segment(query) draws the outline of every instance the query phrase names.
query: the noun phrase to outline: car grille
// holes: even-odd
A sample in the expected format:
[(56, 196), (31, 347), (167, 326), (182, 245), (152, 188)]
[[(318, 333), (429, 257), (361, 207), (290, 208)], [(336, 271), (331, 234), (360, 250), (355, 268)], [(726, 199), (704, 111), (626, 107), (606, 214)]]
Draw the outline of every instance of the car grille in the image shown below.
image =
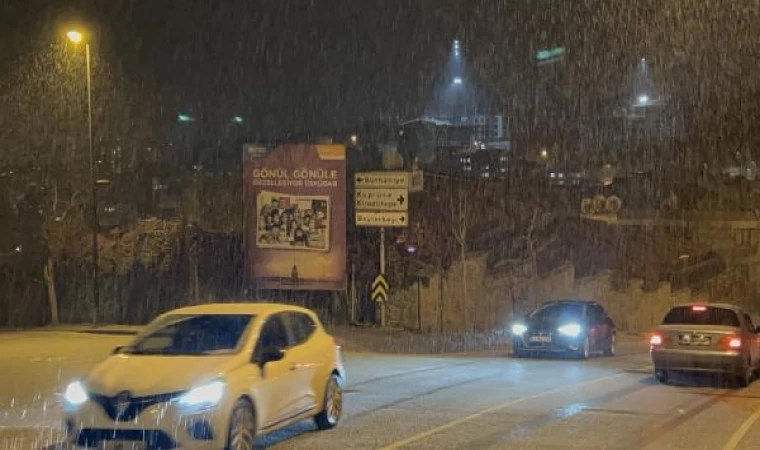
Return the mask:
[(119, 395), (111, 397), (93, 393), (89, 394), (90, 398), (101, 407), (110, 419), (116, 421), (129, 421), (134, 419), (144, 410), (154, 405), (170, 401), (175, 398), (183, 394), (183, 392), (170, 393), (139, 397), (129, 398), (127, 405), (119, 405)]
[(146, 444), (149, 450), (164, 450), (177, 448), (177, 444), (169, 435), (162, 431), (152, 430), (124, 430), (96, 429), (86, 428), (81, 430), (77, 438), (77, 446), (87, 448), (101, 448), (104, 441), (135, 442), (142, 442)]

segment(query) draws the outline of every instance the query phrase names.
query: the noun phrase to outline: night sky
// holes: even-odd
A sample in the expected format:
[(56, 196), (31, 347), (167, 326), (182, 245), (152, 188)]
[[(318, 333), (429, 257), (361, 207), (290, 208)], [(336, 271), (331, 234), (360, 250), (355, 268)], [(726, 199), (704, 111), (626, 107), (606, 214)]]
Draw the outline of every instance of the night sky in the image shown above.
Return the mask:
[(571, 53), (569, 98), (576, 102), (578, 115), (593, 109), (593, 99), (612, 99), (625, 93), (627, 77), (641, 55), (649, 57), (670, 94), (699, 100), (738, 95), (757, 86), (756, 70), (750, 70), (760, 55), (752, 37), (758, 23), (758, 2), (646, 1), (589, 0), (577, 1), (311, 0), (302, 1), (198, 0), (4, 0), (0, 6), (3, 37), (0, 41), (0, 80), (8, 80), (31, 56), (61, 41), (65, 23), (83, 22), (93, 33), (94, 56), (138, 89), (130, 91), (131, 100), (146, 105), (144, 110), (167, 116), (180, 109), (213, 117), (244, 116), (247, 124), (265, 130), (291, 130), (350, 125), (366, 120), (409, 118), (422, 111), (441, 74), (453, 38), (462, 39), (465, 57), (472, 69), (502, 103), (523, 91), (532, 73), (527, 69), (531, 49), (556, 44), (566, 45)]

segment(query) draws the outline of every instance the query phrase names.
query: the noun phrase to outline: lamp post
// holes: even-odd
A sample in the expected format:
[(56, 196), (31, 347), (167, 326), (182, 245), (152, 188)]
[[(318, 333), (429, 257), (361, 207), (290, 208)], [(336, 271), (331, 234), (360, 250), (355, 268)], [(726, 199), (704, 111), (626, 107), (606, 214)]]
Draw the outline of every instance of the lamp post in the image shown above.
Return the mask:
[[(89, 42), (85, 41), (86, 62), (86, 76), (87, 96), (88, 118), (88, 137), (90, 160), (90, 180), (91, 202), (92, 240), (92, 259), (94, 308), (93, 317), (95, 323), (97, 321), (100, 308), (99, 283), (99, 271), (98, 262), (99, 258), (98, 245), (98, 222), (97, 199), (96, 176), (96, 162), (93, 139), (91, 77), (91, 59)], [(75, 44), (77, 44), (85, 40), (83, 33), (73, 30), (66, 33), (69, 40)]]

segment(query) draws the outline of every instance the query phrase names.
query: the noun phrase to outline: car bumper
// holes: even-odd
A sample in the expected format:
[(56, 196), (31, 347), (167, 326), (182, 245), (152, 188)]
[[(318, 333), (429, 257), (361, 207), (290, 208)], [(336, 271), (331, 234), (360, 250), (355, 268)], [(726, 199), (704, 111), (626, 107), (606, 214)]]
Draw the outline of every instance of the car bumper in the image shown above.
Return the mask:
[(182, 448), (205, 449), (217, 449), (225, 447), (228, 431), (228, 418), (220, 411), (226, 411), (223, 407), (192, 413), (182, 413), (175, 406), (165, 403), (152, 406), (141, 413), (134, 419), (123, 422), (114, 421), (106, 414), (100, 405), (90, 401), (75, 410), (67, 410), (64, 415), (64, 426), (68, 443), (75, 447), (117, 449), (143, 448), (147, 450)]
[(743, 370), (743, 358), (740, 352), (730, 351), (701, 351), (674, 349), (652, 349), (650, 353), (656, 370), (669, 370), (718, 373), (741, 373)]
[(549, 342), (532, 342), (529, 336), (523, 336), (513, 337), (513, 350), (524, 352), (551, 353), (564, 353), (577, 351), (583, 344), (583, 336), (573, 337), (554, 335)]

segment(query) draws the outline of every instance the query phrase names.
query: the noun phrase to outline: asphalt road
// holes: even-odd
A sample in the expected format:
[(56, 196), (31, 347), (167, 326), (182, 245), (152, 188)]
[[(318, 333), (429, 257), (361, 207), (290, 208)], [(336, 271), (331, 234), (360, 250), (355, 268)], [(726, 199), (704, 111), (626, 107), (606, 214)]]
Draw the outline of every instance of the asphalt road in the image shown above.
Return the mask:
[[(637, 341), (621, 342), (620, 354), (613, 358), (598, 357), (585, 361), (549, 359), (511, 359), (507, 355), (435, 357), (350, 354), (345, 356), (349, 376), (344, 420), (336, 430), (318, 433), (308, 421), (258, 440), (258, 448), (287, 449), (391, 449), (395, 448), (536, 449), (756, 449), (760, 442), (760, 386), (760, 380), (746, 389), (729, 389), (713, 378), (676, 378), (675, 385), (663, 386), (654, 381), (644, 342)], [(69, 379), (84, 372), (115, 346), (125, 342), (126, 337), (54, 332), (0, 334), (0, 450), (46, 448), (58, 442), (60, 409), (56, 393)]]

